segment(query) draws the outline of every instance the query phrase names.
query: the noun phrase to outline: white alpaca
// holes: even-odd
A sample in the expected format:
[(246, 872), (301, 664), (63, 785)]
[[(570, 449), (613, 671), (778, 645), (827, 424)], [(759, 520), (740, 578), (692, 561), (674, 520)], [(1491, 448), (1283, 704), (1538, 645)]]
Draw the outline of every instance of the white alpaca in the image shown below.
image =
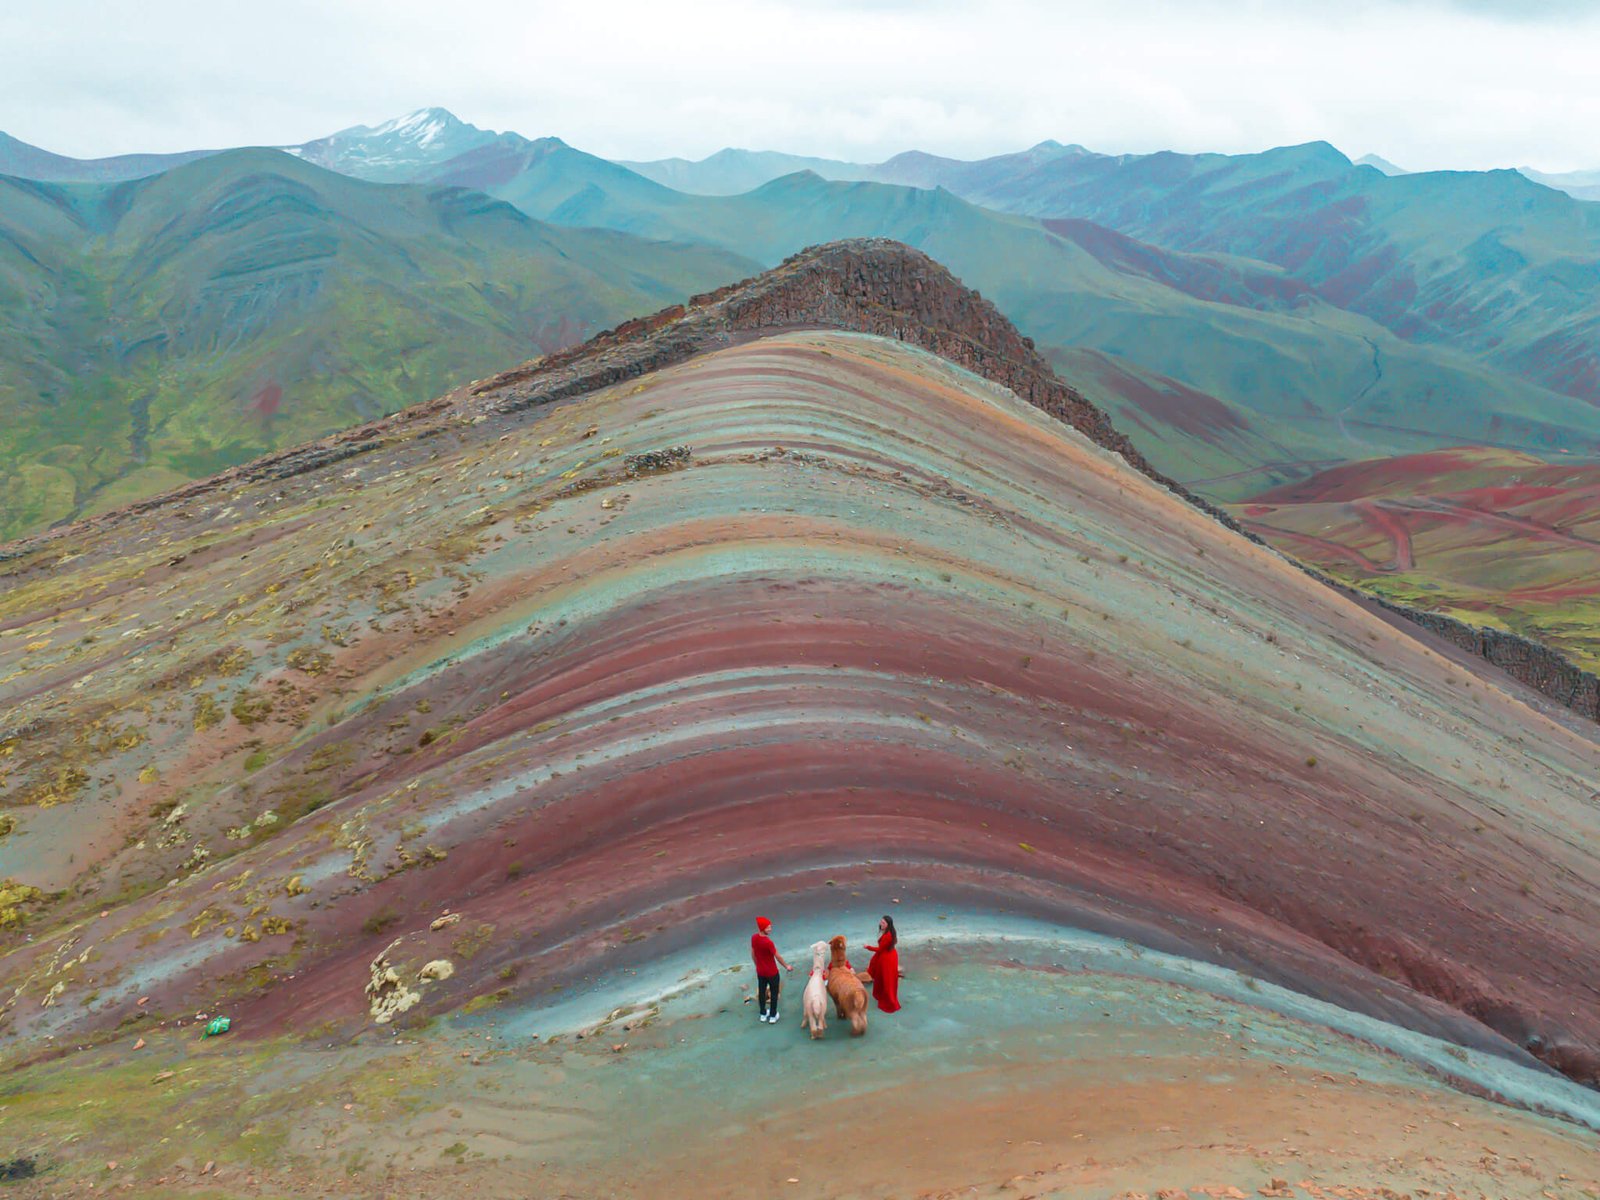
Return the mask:
[(825, 1030), (825, 1015), (828, 1003), (828, 995), (826, 987), (830, 954), (830, 948), (827, 942), (817, 942), (812, 945), (813, 957), (812, 969), (803, 993), (802, 1018), (809, 1029), (812, 1040), (822, 1038)]

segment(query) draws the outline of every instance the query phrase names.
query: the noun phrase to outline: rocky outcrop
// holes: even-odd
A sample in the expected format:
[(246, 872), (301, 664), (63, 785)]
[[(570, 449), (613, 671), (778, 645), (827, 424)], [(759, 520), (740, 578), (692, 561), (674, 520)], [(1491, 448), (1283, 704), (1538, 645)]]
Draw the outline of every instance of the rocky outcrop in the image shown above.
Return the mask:
[(877, 335), (917, 345), (1015, 392), (1020, 397), (1078, 429), (1097, 444), (1121, 454), (1136, 469), (1182, 495), (1237, 532), (1245, 532), (1229, 517), (1157, 471), (1095, 405), (1057, 378), (1047, 362), (998, 309), (925, 254), (892, 240), (873, 239), (832, 243), (803, 250), (772, 271), (640, 319), (630, 321), (578, 347), (486, 380), (472, 390), (498, 411), (512, 411), (602, 387), (673, 364), (745, 333), (785, 328), (835, 328)]
[(1558, 651), (1522, 636), (1497, 629), (1473, 626), (1449, 616), (1395, 603), (1384, 598), (1363, 593), (1364, 597), (1381, 608), (1401, 616), (1456, 646), (1485, 659), (1515, 679), (1589, 719), (1600, 721), (1600, 677), (1579, 668)]
[(370, 978), (365, 989), (371, 1018), (375, 1024), (387, 1024), (411, 1009), (421, 998), (419, 993), (407, 986), (400, 973), (389, 961), (387, 950), (371, 963)]

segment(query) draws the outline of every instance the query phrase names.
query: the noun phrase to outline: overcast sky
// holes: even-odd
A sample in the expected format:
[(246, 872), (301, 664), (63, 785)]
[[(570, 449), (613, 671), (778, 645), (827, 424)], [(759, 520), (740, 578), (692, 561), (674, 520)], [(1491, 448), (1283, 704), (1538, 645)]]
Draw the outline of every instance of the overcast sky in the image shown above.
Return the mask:
[(580, 148), (614, 157), (700, 156), (727, 145), (874, 160), (911, 147), (967, 158), (1021, 148), (1049, 137), (1109, 152), (1247, 150), (1324, 138), (1354, 156), (1374, 151), (1410, 169), (1528, 165), (1554, 171), (1600, 166), (1600, 0), (999, 0), (985, 4), (924, 0), (684, 0), (276, 0), (248, 5), (219, 0), (0, 0), (0, 131), (74, 156), (299, 141), (436, 103), (479, 126), (561, 137)]

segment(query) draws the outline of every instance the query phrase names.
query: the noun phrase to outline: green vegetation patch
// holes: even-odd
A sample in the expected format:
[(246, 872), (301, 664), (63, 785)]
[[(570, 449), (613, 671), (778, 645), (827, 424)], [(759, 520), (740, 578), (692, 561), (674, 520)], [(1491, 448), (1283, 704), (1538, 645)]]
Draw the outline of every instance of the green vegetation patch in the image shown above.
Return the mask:
[(230, 710), (235, 719), (247, 727), (256, 725), (269, 717), (272, 710), (272, 703), (270, 699), (252, 692), (247, 689), (240, 692), (234, 699)]
[(197, 732), (202, 732), (219, 724), (223, 718), (223, 712), (214, 697), (207, 693), (201, 693), (196, 697), (192, 720), (193, 729)]
[(15, 928), (23, 924), (29, 910), (45, 900), (45, 894), (38, 888), (7, 879), (0, 881), (0, 930)]

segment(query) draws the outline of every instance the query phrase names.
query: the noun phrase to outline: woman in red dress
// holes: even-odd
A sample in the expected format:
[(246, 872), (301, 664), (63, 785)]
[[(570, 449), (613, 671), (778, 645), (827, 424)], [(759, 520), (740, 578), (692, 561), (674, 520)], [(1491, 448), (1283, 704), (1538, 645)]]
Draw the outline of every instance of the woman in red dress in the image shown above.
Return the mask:
[(883, 915), (879, 925), (880, 938), (876, 945), (868, 944), (864, 948), (873, 953), (867, 969), (872, 982), (874, 999), (882, 1012), (892, 1013), (899, 1010), (898, 985), (900, 976), (898, 962), (897, 933), (891, 916)]

